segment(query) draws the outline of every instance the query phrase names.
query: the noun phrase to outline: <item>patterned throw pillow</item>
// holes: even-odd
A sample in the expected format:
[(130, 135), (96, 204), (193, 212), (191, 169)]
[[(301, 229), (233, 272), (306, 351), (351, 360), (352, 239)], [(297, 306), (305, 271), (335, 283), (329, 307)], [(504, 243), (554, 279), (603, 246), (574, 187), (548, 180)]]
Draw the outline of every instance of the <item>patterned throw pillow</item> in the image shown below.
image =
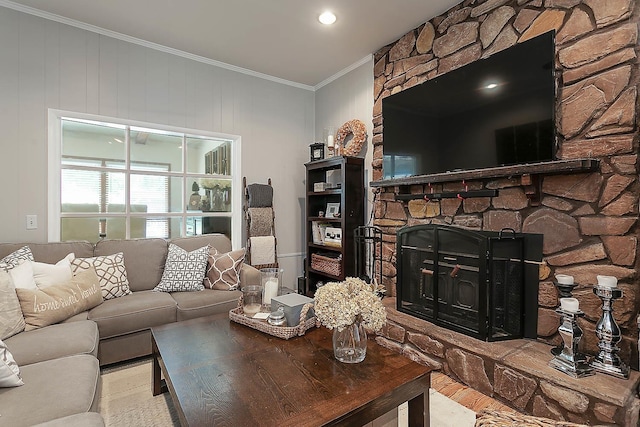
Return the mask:
[(203, 280), (205, 275), (209, 253), (209, 245), (203, 247), (193, 251), (189, 252), (174, 244), (170, 243), (167, 257), (161, 281), (154, 289), (154, 291), (169, 292), (194, 291), (204, 290)]
[(6, 256), (0, 260), (0, 269), (3, 269), (4, 271), (8, 271), (12, 269), (24, 261), (34, 261), (33, 255), (28, 245), (21, 248)]
[(12, 281), (9, 273), (0, 270), (0, 339), (3, 340), (25, 330), (25, 322), (15, 288)]
[(72, 270), (74, 275), (81, 271), (86, 270), (93, 267), (99, 277), (103, 300), (107, 300), (131, 294), (125, 266), (123, 253), (120, 252), (112, 255), (87, 258), (76, 258), (71, 262)]
[(60, 322), (69, 318), (74, 315), (90, 309), (103, 302), (99, 279), (94, 269), (90, 268), (79, 272), (69, 283), (54, 285), (40, 289), (33, 290), (27, 289), (16, 289), (26, 324), (25, 332)]
[(221, 254), (216, 251), (211, 253), (208, 258), (206, 277), (204, 281), (205, 286), (212, 289), (225, 290), (235, 290), (239, 287), (240, 281), (239, 277), (240, 271), (245, 259), (246, 249), (242, 249)]
[(24, 383), (21, 378), (18, 365), (4, 343), (0, 339), (0, 387), (14, 387), (23, 385)]

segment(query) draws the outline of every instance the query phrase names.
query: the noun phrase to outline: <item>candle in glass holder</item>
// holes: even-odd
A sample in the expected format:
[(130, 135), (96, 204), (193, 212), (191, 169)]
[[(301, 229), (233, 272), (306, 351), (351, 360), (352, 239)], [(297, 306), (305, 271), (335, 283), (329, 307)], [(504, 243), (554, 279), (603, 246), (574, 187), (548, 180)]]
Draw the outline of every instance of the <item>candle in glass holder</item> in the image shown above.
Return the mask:
[(278, 278), (270, 278), (265, 282), (264, 287), (264, 291), (263, 304), (267, 305), (271, 305), (271, 298), (278, 296)]
[(575, 313), (578, 312), (579, 308), (579, 301), (575, 298), (561, 298), (560, 301), (562, 310), (569, 312)]
[(569, 275), (561, 274), (556, 274), (555, 276), (557, 281), (559, 284), (570, 285), (574, 284), (574, 277)]
[(611, 276), (597, 275), (597, 285), (600, 286), (608, 288), (616, 288), (617, 286), (617, 279), (615, 276)]

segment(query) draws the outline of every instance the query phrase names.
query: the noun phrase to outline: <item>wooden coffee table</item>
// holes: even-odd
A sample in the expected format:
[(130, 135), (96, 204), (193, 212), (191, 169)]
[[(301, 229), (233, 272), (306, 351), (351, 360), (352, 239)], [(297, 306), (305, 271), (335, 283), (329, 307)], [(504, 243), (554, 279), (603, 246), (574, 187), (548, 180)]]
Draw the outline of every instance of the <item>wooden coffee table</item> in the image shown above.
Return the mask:
[(169, 324), (152, 328), (153, 344), (153, 395), (169, 390), (179, 416), (181, 424), (185, 426), (310, 426), (333, 425), (361, 426), (409, 401), (409, 426), (429, 426), (429, 403), (430, 369), (414, 362), (369, 340), (366, 359), (358, 364), (345, 364), (334, 359), (332, 347), (332, 332), (323, 327), (307, 331), (304, 336), (283, 340), (229, 320), (228, 315), (220, 315)]

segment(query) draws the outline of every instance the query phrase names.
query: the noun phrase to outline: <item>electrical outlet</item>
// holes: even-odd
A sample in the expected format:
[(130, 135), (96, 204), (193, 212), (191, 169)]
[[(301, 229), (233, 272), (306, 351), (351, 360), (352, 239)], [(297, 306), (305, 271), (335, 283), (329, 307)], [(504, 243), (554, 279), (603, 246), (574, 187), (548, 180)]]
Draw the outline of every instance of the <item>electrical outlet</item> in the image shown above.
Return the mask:
[(37, 229), (37, 215), (27, 215), (26, 218), (26, 229), (28, 230)]

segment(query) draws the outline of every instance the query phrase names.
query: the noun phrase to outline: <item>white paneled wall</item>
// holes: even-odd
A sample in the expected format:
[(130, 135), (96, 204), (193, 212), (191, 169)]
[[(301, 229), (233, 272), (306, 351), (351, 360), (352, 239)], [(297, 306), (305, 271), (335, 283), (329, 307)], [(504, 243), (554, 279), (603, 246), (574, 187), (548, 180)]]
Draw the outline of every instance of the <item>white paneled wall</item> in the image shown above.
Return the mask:
[[(240, 135), (242, 139), (242, 172), (249, 182), (265, 182), (271, 176), (275, 191), (274, 199), (279, 253), (283, 254), (283, 267), (292, 274), (285, 279), (293, 282), (301, 270), (302, 235), (301, 230), (302, 207), (299, 200), (304, 197), (304, 163), (308, 161), (308, 146), (314, 139), (315, 111), (315, 95), (312, 91), (255, 77), (119, 40), (16, 11), (0, 7), (0, 177), (3, 187), (0, 214), (0, 241), (46, 242), (47, 192), (47, 112), (49, 108)], [(26, 230), (25, 217), (28, 213), (38, 215), (38, 230)]]
[[(373, 146), (371, 142), (373, 127), (372, 123), (373, 101), (373, 57), (371, 59), (338, 79), (322, 87), (316, 91), (315, 105), (316, 113), (315, 140), (321, 142), (323, 135), (323, 129), (332, 127), (336, 130), (347, 121), (353, 119), (359, 119), (367, 126), (367, 140), (360, 155), (365, 157), (365, 183), (369, 183), (371, 179), (371, 164), (373, 156)], [(367, 214), (366, 221), (369, 221), (373, 198), (371, 191), (367, 190)]]

